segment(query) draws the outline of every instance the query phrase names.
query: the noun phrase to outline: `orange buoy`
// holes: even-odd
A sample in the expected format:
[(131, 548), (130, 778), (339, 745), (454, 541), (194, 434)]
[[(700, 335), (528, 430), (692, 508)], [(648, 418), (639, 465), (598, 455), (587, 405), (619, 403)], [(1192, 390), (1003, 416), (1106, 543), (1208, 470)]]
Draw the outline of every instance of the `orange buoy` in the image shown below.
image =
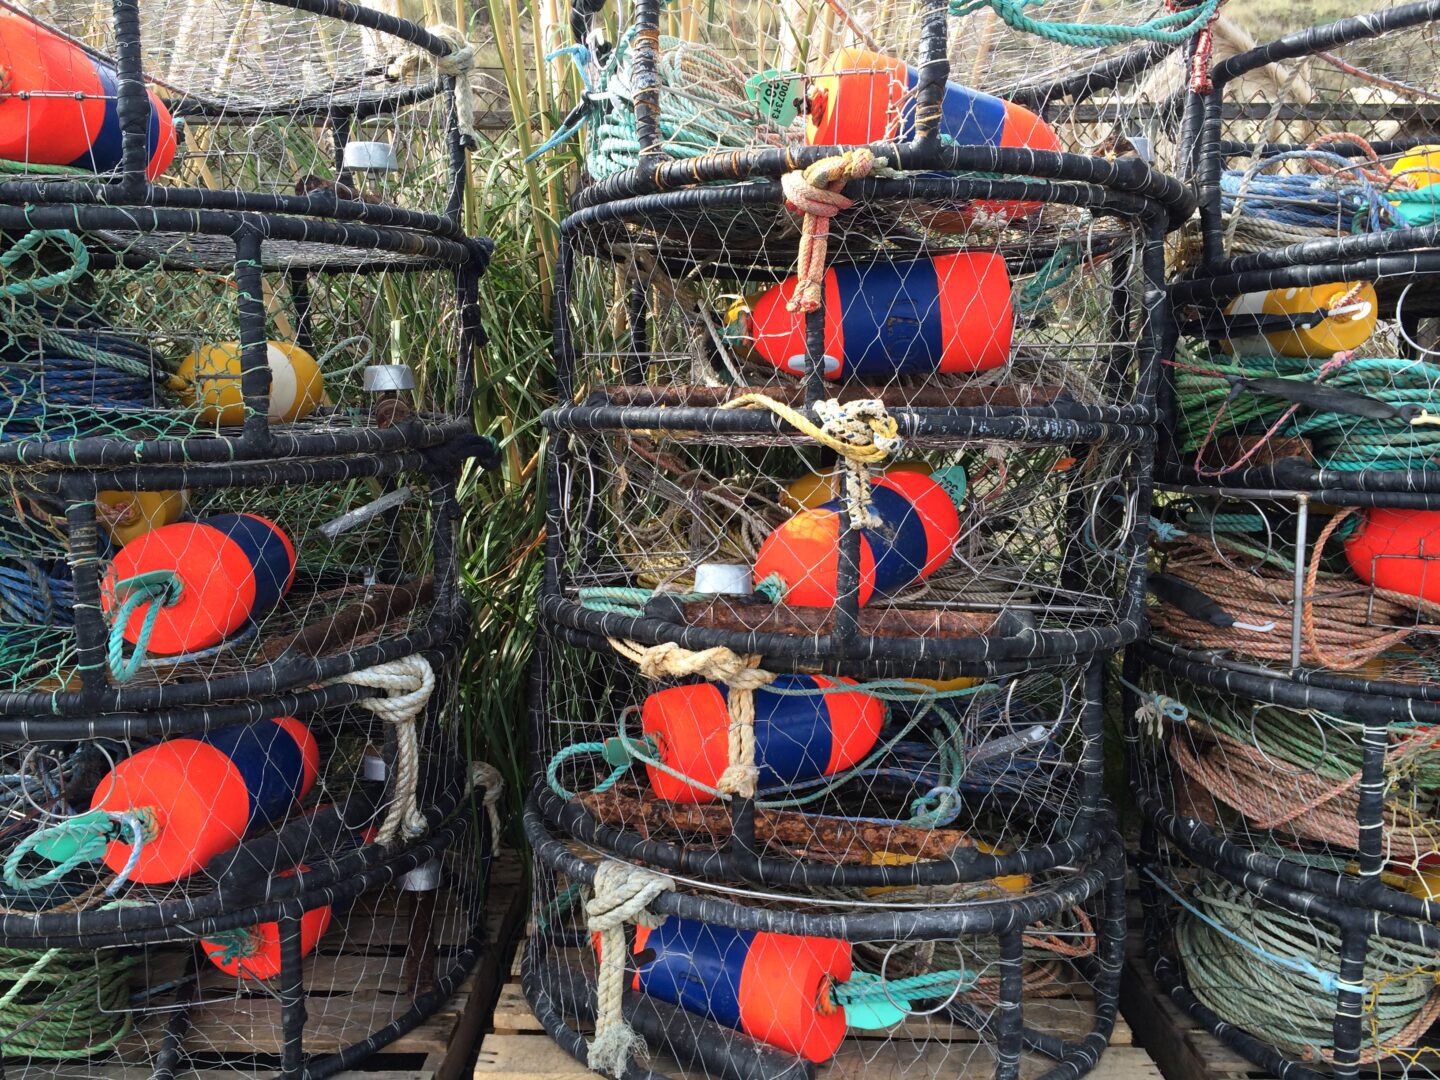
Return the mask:
[(1365, 583), (1396, 593), (1417, 597), (1435, 603), (1440, 603), (1440, 511), (1374, 507), (1366, 511), (1361, 525), (1345, 542), (1345, 553), (1353, 571)]
[[(754, 690), (755, 759), (761, 788), (831, 775), (853, 766), (874, 748), (886, 717), (882, 701), (863, 692), (818, 692), (834, 686), (856, 685), (852, 679), (802, 675), (779, 675), (770, 687)], [(660, 760), (692, 781), (713, 789), (728, 765), (729, 713), (727, 687), (712, 682), (670, 687), (647, 696), (642, 711), (642, 730), (656, 740)], [(660, 798), (673, 802), (695, 803), (712, 801), (711, 793), (647, 764), (651, 787)]]
[(300, 721), (289, 716), (216, 730), (197, 737), (171, 739), (120, 761), (98, 785), (91, 809), (113, 812), (146, 812), (151, 823), (137, 856), (129, 840), (112, 840), (107, 846), (103, 862), (118, 873), (135, 857), (130, 879), (146, 884), (174, 882), (195, 872), (217, 855), (235, 846), (249, 831), (277, 820), (311, 789), (318, 773), (319, 751), (313, 736)]
[[(1014, 324), (1010, 279), (1004, 259), (994, 252), (967, 251), (907, 262), (834, 266), (825, 273), (825, 341), (824, 374), (825, 378), (862, 377), (888, 378), (896, 375), (974, 372), (1002, 366), (1009, 360)], [(776, 367), (791, 374), (804, 374), (806, 361), (805, 314), (787, 309), (798, 284), (795, 277), (731, 308), (729, 333)]]
[(830, 1002), (830, 989), (852, 977), (852, 960), (850, 943), (835, 939), (740, 930), (672, 916), (655, 929), (636, 927), (634, 953), (638, 959), (632, 987), (815, 1063), (833, 1057), (848, 1028), (844, 1009)]
[[(871, 480), (871, 509), (880, 519), (880, 527), (861, 530), (859, 603), (866, 604), (874, 595), (892, 593), (934, 572), (947, 562), (960, 535), (959, 507), (965, 492), (965, 473), (959, 466), (938, 469), (932, 476), (910, 471), (893, 471)], [(840, 544), (839, 500), (799, 512), (778, 527), (761, 544), (754, 567), (755, 587), (777, 587), (782, 602), (796, 606), (827, 607), (836, 603)]]
[[(178, 583), (178, 594), (167, 603), (159, 597), (133, 610), (123, 629), (124, 640), (159, 655), (178, 655), (214, 646), (249, 620), (262, 616), (287, 593), (294, 579), (296, 556), (292, 542), (276, 525), (254, 514), (223, 514), (192, 522), (179, 522), (152, 529), (129, 542), (115, 555), (102, 592), (103, 608), (108, 613), (118, 608), (125, 598), (117, 593), (122, 582), (159, 571), (168, 571)], [(161, 604), (145, 641), (141, 642), (152, 604)]]
[[(0, 158), (29, 164), (78, 167), (97, 173), (108, 173), (122, 166), (123, 135), (118, 112), (119, 77), (116, 70), (34, 21), (7, 10), (0, 10), (0, 67), (4, 73), (3, 93), (0, 97)], [(154, 92), (146, 90), (150, 106), (147, 174), (152, 180), (169, 168), (177, 148), (173, 117)]]
[[(232, 976), (255, 980), (266, 980), (279, 975), (281, 970), (280, 931), (278, 922), (270, 921), (201, 940), (201, 946), (208, 959), (220, 970)], [(312, 953), (332, 921), (332, 908), (328, 905), (321, 905), (304, 912), (300, 919), (300, 944), (302, 957)], [(309, 868), (302, 865), (293, 870), (287, 870), (279, 877), (287, 877), (296, 872), (304, 872)]]

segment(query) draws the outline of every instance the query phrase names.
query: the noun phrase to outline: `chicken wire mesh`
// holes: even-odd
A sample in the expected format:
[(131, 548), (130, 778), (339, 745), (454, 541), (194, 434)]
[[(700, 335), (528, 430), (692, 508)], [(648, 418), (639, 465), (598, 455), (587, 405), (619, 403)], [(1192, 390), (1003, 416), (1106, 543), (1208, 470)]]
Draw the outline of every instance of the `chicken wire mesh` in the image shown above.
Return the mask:
[(1149, 608), (1153, 643), (1234, 671), (1261, 668), (1299, 683), (1432, 701), (1436, 642), (1430, 565), (1436, 516), (1427, 496), (1363, 495), (1333, 491), (1308, 495), (1272, 490), (1198, 489), (1163, 495), (1152, 526), (1155, 558), (1148, 588), (1157, 601)]
[[(572, 1055), (596, 1065), (618, 1024), (635, 1039), (617, 1067), (647, 1047), (661, 1075), (807, 1076), (823, 1061), (827, 1077), (893, 1067), (936, 1077), (971, 1070), (1030, 1077), (1091, 1068), (1113, 1025), (1123, 938), (1121, 859), (1116, 845), (1064, 872), (1037, 875), (1023, 903), (1000, 881), (908, 889), (814, 888), (779, 896), (658, 875), (637, 865), (572, 854), (532, 802), (526, 828), (543, 864), (536, 931), (525, 948), (523, 989), (544, 1026)], [(601, 915), (616, 883), (636, 876), (651, 885), (642, 929), (631, 931)]]
[[(891, 886), (996, 879), (1012, 894), (1025, 895), (1034, 872), (1055, 867), (1097, 846), (1104, 839), (1101, 782), (1101, 673), (1099, 667), (1050, 669), (1012, 678), (933, 680), (831, 678), (754, 670), (753, 691), (719, 683), (647, 679), (637, 669), (632, 652), (596, 652), (556, 642), (545, 645), (534, 709), (538, 750), (546, 779), (543, 807), (593, 844), (685, 873)], [(755, 783), (753, 810), (736, 806), (729, 714), (747, 692), (753, 712)]]

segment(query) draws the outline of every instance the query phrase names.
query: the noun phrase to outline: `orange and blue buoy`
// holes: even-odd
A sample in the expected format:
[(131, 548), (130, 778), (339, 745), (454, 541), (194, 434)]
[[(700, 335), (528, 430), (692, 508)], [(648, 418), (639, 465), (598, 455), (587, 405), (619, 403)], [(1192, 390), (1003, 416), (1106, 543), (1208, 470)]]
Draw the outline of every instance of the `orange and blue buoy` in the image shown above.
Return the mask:
[[(266, 980), (278, 976), (281, 971), (280, 926), (278, 922), (271, 921), (202, 939), (201, 946), (208, 959), (219, 969), (229, 975), (252, 980)], [(304, 912), (300, 919), (300, 952), (302, 957), (311, 954), (332, 921), (332, 908), (328, 905), (321, 905)], [(309, 868), (302, 865), (278, 875), (285, 878), (296, 872), (304, 873)]]
[(1363, 522), (1345, 541), (1345, 553), (1352, 569), (1364, 583), (1393, 592), (1423, 599), (1432, 603), (1440, 603), (1440, 511), (1374, 507), (1365, 511)]
[[(179, 522), (155, 528), (129, 541), (115, 556), (101, 596), (106, 613), (116, 610), (124, 600), (122, 583), (160, 572), (173, 576), (178, 592), (134, 609), (123, 627), (124, 640), (159, 655), (178, 655), (211, 647), (274, 606), (288, 591), (294, 579), (296, 559), (293, 543), (277, 525), (255, 514), (220, 514), (194, 522)], [(152, 620), (150, 605), (162, 605)]]
[(734, 929), (672, 916), (654, 930), (637, 926), (635, 941), (637, 967), (633, 988), (747, 1034), (756, 1039), (815, 1062), (824, 1062), (835, 1054), (848, 1028), (844, 1009), (831, 1002), (831, 987), (849, 980), (852, 972), (851, 945), (841, 940)]
[[(836, 266), (827, 271), (824, 281), (825, 342), (824, 377), (832, 379), (847, 377), (889, 378), (896, 375), (977, 372), (1008, 363), (1014, 326), (1010, 279), (1004, 259), (994, 252), (967, 251), (907, 262)], [(736, 305), (730, 313), (731, 333), (768, 362), (790, 374), (804, 374), (806, 361), (805, 314), (786, 310), (798, 283), (793, 276), (780, 285)]]
[[(830, 776), (853, 766), (874, 748), (886, 716), (882, 701), (860, 691), (819, 692), (832, 687), (856, 685), (852, 679), (802, 675), (779, 675), (771, 685), (754, 691), (755, 758), (761, 788)], [(714, 788), (728, 764), (729, 714), (727, 688), (712, 682), (672, 687), (649, 695), (641, 709), (643, 733), (655, 738), (659, 759), (688, 778), (693, 784), (647, 765), (651, 787), (660, 798), (677, 803), (709, 802), (715, 797), (694, 784)]]
[[(123, 138), (118, 111), (119, 76), (114, 69), (38, 23), (9, 11), (0, 10), (0, 66), (5, 76), (0, 88), (0, 158), (36, 165), (68, 166), (106, 174), (121, 167)], [(147, 177), (156, 178), (168, 168), (176, 152), (175, 124), (167, 108), (152, 91), (147, 91), (149, 106)]]
[[(871, 480), (871, 510), (880, 520), (880, 526), (861, 529), (859, 602), (863, 605), (876, 595), (890, 594), (934, 573), (948, 561), (960, 536), (959, 510), (966, 487), (965, 472), (958, 466), (937, 469), (933, 475), (907, 471), (892, 471)], [(755, 588), (775, 593), (781, 602), (795, 606), (828, 607), (836, 604), (841, 535), (839, 514), (843, 506), (838, 500), (798, 512), (772, 532), (760, 546), (754, 569)]]
[(278, 820), (312, 789), (318, 773), (320, 752), (312, 733), (296, 718), (283, 717), (215, 730), (192, 738), (178, 738), (147, 748), (119, 762), (97, 787), (91, 810), (143, 813), (149, 818), (147, 837), (137, 853), (128, 838), (113, 840), (105, 848), (104, 863), (117, 873), (134, 860), (129, 878), (144, 884), (172, 883), (197, 871), (217, 855), (234, 847), (252, 830)]
[[(920, 74), (900, 60), (863, 49), (841, 49), (827, 61), (823, 73), (811, 80), (806, 106), (807, 142), (812, 145), (844, 145), (910, 141), (916, 137), (916, 95)], [(1058, 152), (1062, 146), (1056, 133), (1032, 110), (948, 81), (941, 102), (940, 134), (958, 144), (1026, 148)]]

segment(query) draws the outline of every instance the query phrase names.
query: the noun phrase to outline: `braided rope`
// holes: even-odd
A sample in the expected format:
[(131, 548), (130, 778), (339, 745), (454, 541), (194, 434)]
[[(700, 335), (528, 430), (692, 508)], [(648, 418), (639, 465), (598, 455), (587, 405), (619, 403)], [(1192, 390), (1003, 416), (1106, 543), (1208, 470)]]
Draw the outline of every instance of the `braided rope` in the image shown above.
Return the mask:
[(413, 655), (343, 675), (332, 682), (383, 690), (388, 696), (361, 699), (358, 704), (395, 728), (396, 749), (394, 797), (374, 839), (380, 845), (392, 844), (403, 831), (412, 836), (423, 834), (428, 828), (428, 822), (418, 806), (417, 795), (419, 764), (419, 749), (416, 723), (432, 696), (436, 683), (433, 668), (423, 656)]
[(820, 310), (823, 301), (830, 222), (839, 212), (853, 207), (855, 201), (842, 194), (841, 189), (851, 181), (866, 178), (886, 163), (867, 148), (858, 148), (818, 161), (804, 169), (783, 174), (781, 184), (787, 208), (803, 216), (799, 246), (796, 288), (786, 307), (789, 312), (806, 314)]
[(476, 52), (462, 31), (448, 24), (437, 24), (426, 27), (426, 32), (449, 46), (451, 51), (441, 57), (417, 46), (410, 49), (389, 67), (387, 77), (398, 80), (411, 77), (428, 61), (441, 76), (451, 78), (454, 84), (452, 98), (454, 103), (458, 131), (463, 141), (472, 146), (478, 142), (478, 135), (475, 125), (475, 105), (469, 77), (476, 64)]
[(596, 1031), (588, 1049), (587, 1063), (590, 1068), (620, 1078), (631, 1058), (644, 1051), (644, 1044), (623, 1018), (623, 1000), (626, 964), (625, 923), (632, 923), (653, 929), (662, 924), (666, 916), (650, 913), (647, 908), (659, 896), (674, 889), (674, 881), (638, 866), (607, 859), (596, 867), (591, 898), (585, 905), (587, 931), (599, 937), (600, 968), (597, 980)]
[(726, 768), (716, 782), (716, 788), (721, 794), (753, 798), (758, 787), (759, 771), (756, 762), (754, 691), (773, 682), (776, 675), (759, 668), (760, 655), (742, 656), (721, 646), (694, 652), (673, 643), (644, 647), (635, 642), (610, 639), (611, 646), (618, 653), (636, 664), (643, 677), (657, 681), (669, 678), (699, 677), (726, 685), (729, 720)]

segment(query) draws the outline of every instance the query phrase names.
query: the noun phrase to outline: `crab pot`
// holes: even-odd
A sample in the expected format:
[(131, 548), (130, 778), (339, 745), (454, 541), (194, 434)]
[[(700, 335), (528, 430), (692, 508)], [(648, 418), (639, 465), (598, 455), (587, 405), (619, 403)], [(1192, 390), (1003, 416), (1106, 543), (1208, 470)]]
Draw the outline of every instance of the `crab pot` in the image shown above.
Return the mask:
[[(631, 659), (596, 651), (594, 640), (556, 628), (541, 638), (532, 709), (532, 740), (544, 782), (536, 797), (545, 811), (589, 844), (623, 859), (639, 857), (681, 875), (718, 873), (761, 882), (778, 877), (815, 886), (842, 882), (881, 896), (932, 884), (983, 882), (1023, 896), (1039, 871), (1082, 856), (1104, 840), (1101, 661), (1006, 676), (930, 679), (892, 676), (884, 665), (846, 665), (847, 677), (784, 674), (753, 693), (756, 777), (753, 805), (728, 805), (719, 785), (730, 764), (728, 704), (737, 692), (699, 681), (657, 689)], [(737, 835), (749, 835), (747, 855), (734, 850)]]
[[(1023, 1044), (1040, 1055), (1042, 1076), (1091, 1067), (1081, 1046), (1103, 1046), (1113, 1023), (1119, 961), (1123, 953), (1122, 862), (1116, 841), (1107, 839), (1092, 856), (1061, 870), (1038, 873), (1027, 894), (1013, 895), (990, 883), (955, 887), (954, 897), (992, 898), (988, 906), (877, 908), (865, 889), (834, 886), (757, 906), (720, 879), (665, 894), (651, 905), (660, 925), (625, 937), (630, 959), (622, 1002), (623, 1015), (652, 1053), (650, 1068), (665, 1076), (701, 1069), (711, 1075), (789, 1076), (846, 1069), (863, 1060), (872, 1068), (898, 1067), (927, 1076), (945, 1075), (952, 1047), (932, 1022), (905, 1023), (907, 1018), (943, 1015), (981, 1033), (972, 1060), (1004, 1075)], [(552, 914), (526, 945), (521, 984), (537, 1019), (564, 1049), (584, 1062), (596, 1018), (596, 982), (607, 944), (590, 940), (583, 917), (558, 881), (589, 881), (595, 864), (569, 854), (569, 835), (532, 796), (525, 824), (540, 861), (536, 901)], [(1032, 1015), (1026, 1006), (1045, 1000), (1048, 1007)]]

